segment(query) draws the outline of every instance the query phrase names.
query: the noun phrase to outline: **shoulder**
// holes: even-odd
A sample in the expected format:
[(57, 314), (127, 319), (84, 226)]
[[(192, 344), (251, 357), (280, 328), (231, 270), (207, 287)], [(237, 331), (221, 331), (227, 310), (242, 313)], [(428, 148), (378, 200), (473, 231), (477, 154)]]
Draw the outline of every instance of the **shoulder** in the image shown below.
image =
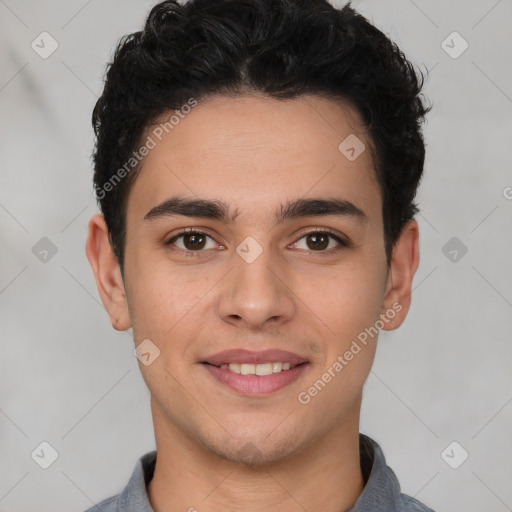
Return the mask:
[(412, 497), (402, 493), (399, 482), (395, 473), (387, 464), (383, 451), (377, 442), (364, 434), (360, 434), (360, 447), (361, 467), (363, 476), (366, 481), (363, 492), (351, 512), (383, 512), (387, 511), (400, 512), (434, 512), (433, 510)]
[(434, 510), (428, 507), (417, 500), (407, 495), (401, 494), (402, 501), (400, 511), (401, 512), (434, 512)]
[(118, 512), (118, 503), (119, 495), (115, 495), (104, 500), (83, 512)]
[(83, 512), (124, 512), (135, 511), (154, 512), (149, 501), (147, 493), (147, 484), (152, 479), (156, 462), (157, 451), (154, 450), (145, 454), (138, 459), (133, 470), (131, 477), (121, 493), (110, 497), (91, 507)]

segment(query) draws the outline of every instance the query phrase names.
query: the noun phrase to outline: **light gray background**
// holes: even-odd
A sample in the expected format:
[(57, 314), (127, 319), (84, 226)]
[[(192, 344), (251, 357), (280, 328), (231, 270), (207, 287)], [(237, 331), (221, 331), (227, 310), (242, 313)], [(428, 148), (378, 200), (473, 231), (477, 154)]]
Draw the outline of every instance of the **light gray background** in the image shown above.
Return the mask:
[[(123, 488), (138, 457), (155, 447), (147, 391), (140, 375), (130, 334), (113, 331), (101, 304), (84, 250), (88, 218), (97, 210), (92, 192), (90, 154), (93, 142), (90, 115), (101, 88), (104, 67), (120, 35), (139, 30), (153, 2), (129, 0), (50, 1), (0, 0), (1, 61), (0, 66), (0, 165), (2, 176), (0, 192), (1, 263), (0, 268), (1, 345), (0, 364), (0, 512), (79, 512)], [(367, 382), (360, 430), (378, 441), (406, 491), (439, 511), (494, 512), (512, 510), (512, 347), (511, 343), (512, 293), (512, 201), (510, 152), (512, 131), (512, 56), (512, 1), (357, 0), (352, 4), (393, 39), (416, 65), (432, 70), (424, 91), (434, 107), (424, 128), (428, 154), (420, 194), (421, 262), (414, 283), (412, 308), (404, 325), (392, 333), (382, 332), (374, 368)], [(45, 30), (57, 40), (59, 48), (45, 61), (31, 49), (31, 42)], [(32, 460), (31, 453), (44, 440), (58, 450), (58, 459), (45, 471)], [(452, 469), (440, 455), (453, 440), (470, 454), (458, 469)], [(440, 45), (455, 30), (469, 43), (469, 48), (455, 60)], [(31, 249), (43, 236), (52, 240), (59, 252), (45, 263), (36, 258)], [(457, 262), (451, 262), (441, 249), (454, 236), (469, 249)], [(461, 449), (447, 453), (457, 460)]]

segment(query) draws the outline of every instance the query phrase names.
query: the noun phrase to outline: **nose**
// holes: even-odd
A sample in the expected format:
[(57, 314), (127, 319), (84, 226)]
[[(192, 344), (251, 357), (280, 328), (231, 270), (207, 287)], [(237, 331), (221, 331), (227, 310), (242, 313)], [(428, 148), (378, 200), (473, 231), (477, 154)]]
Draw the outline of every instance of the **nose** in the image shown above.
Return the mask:
[(254, 331), (271, 327), (275, 328), (289, 321), (293, 316), (296, 310), (296, 304), (290, 275), (273, 259), (270, 251), (266, 250), (255, 260), (249, 263), (236, 254), (233, 255), (233, 267), (222, 284), (218, 305), (218, 313), (222, 320), (235, 326)]

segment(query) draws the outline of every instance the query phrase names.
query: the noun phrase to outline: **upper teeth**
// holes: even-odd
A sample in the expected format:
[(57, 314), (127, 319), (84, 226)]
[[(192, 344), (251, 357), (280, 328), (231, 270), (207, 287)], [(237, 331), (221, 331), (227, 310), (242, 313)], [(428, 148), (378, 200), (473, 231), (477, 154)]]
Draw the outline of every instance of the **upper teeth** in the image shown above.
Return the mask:
[(297, 365), (292, 365), (288, 362), (267, 362), (269, 363), (254, 364), (238, 363), (222, 364), (221, 369), (228, 369), (233, 372), (245, 375), (258, 375), (262, 376), (280, 372), (283, 370), (287, 370)]

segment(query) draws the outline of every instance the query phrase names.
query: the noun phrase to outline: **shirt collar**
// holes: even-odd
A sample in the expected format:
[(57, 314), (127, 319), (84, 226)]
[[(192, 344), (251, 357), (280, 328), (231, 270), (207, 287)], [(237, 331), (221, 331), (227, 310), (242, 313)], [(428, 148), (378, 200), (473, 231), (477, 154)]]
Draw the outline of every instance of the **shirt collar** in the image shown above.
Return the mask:
[[(379, 445), (371, 438), (363, 434), (359, 434), (361, 467), (365, 484), (364, 490), (354, 506), (346, 512), (385, 512), (391, 510), (397, 510), (401, 501), (401, 495), (399, 483), (393, 471), (387, 466), (384, 455)], [(138, 460), (129, 482), (119, 496), (118, 507), (118, 512), (155, 512), (151, 506), (147, 492), (147, 485), (153, 477), (156, 462), (157, 452), (152, 451), (145, 454)]]
[(384, 455), (379, 445), (371, 438), (363, 434), (359, 434), (360, 446), (360, 455), (361, 467), (365, 484), (363, 491), (356, 503), (346, 512), (386, 512), (392, 510), (398, 510), (399, 503), (401, 502), (401, 493), (398, 480), (391, 468), (387, 466)]

